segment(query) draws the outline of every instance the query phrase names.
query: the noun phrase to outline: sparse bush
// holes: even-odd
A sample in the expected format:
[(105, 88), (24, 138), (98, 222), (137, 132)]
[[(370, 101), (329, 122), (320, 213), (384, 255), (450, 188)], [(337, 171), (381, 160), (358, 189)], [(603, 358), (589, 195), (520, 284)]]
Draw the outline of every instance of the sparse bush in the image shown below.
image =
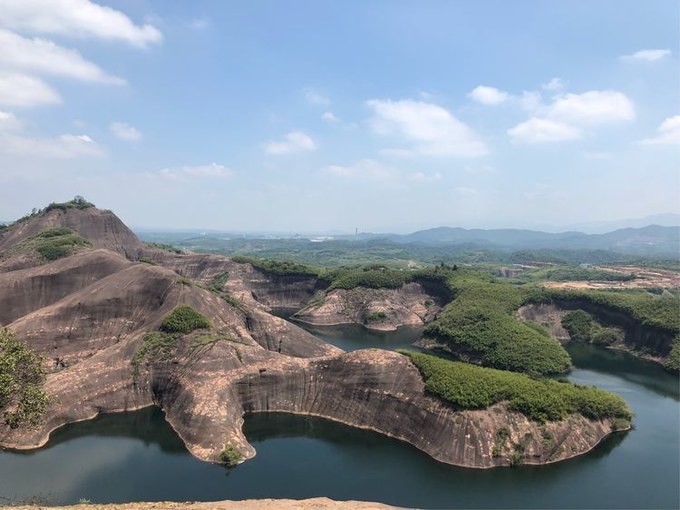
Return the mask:
[(23, 247), (29, 250), (33, 249), (45, 259), (51, 261), (68, 256), (72, 255), (78, 248), (91, 246), (90, 242), (70, 229), (65, 227), (59, 227), (45, 229), (26, 241)]
[(164, 332), (169, 333), (174, 333), (187, 334), (198, 329), (206, 329), (211, 327), (210, 321), (203, 315), (191, 307), (186, 305), (181, 305), (176, 308), (167, 315), (162, 322), (159, 329)]
[(239, 451), (235, 447), (231, 445), (226, 445), (224, 449), (220, 452), (219, 457), (219, 461), (224, 464), (231, 467), (236, 465), (242, 461), (243, 457)]
[(367, 322), (376, 322), (383, 321), (388, 318), (384, 311), (378, 311), (376, 312), (372, 312), (367, 314), (365, 318), (366, 323)]
[(13, 429), (25, 426), (32, 427), (41, 424), (49, 402), (47, 395), (43, 389), (46, 377), (46, 371), (44, 367), (44, 358), (32, 350), (22, 341), (16, 339), (12, 331), (7, 328), (0, 328), (0, 410), (3, 414), (5, 424)]

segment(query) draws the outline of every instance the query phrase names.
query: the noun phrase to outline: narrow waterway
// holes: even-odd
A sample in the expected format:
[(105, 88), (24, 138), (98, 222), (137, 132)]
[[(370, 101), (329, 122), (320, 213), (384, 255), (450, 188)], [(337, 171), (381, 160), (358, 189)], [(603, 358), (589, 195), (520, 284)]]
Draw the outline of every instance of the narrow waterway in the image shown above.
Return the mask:
[[(47, 447), (33, 452), (0, 452), (0, 496), (7, 500), (58, 503), (74, 503), (83, 498), (96, 502), (241, 499), (248, 498), (301, 498), (324, 496), (332, 498), (380, 501), (407, 507), (436, 508), (679, 508), (678, 481), (680, 477), (679, 404), (678, 380), (655, 365), (618, 352), (600, 350), (588, 345), (574, 344), (568, 348), (577, 367), (569, 377), (576, 383), (597, 385), (624, 396), (635, 413), (634, 430), (612, 436), (587, 455), (549, 466), (472, 470), (439, 464), (409, 445), (366, 431), (358, 430), (321, 419), (278, 414), (249, 416), (244, 423), (245, 433), (259, 454), (253, 459), (231, 470), (195, 460), (163, 419), (161, 411), (152, 408), (128, 414), (102, 416), (96, 420), (69, 425), (54, 433)], [(358, 330), (349, 327), (344, 335), (335, 331), (324, 335), (326, 340), (347, 348)]]

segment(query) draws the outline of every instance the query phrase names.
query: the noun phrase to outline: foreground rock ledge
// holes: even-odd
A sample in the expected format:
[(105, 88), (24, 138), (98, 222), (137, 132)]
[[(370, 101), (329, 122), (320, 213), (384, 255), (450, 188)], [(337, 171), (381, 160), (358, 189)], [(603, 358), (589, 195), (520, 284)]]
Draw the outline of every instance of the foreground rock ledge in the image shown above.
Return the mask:
[(253, 510), (257, 509), (270, 510), (291, 510), (295, 509), (316, 510), (336, 509), (341, 510), (357, 509), (366, 510), (385, 510), (398, 508), (378, 503), (358, 501), (336, 501), (326, 498), (312, 498), (303, 500), (279, 499), (267, 499), (232, 501), (204, 502), (164, 502), (112, 504), (83, 504), (68, 506), (53, 507), (45, 506), (18, 506), (6, 507), (15, 510), (57, 509), (86, 510), (166, 510), (190, 508), (197, 510)]
[[(484, 410), (457, 411), (447, 404), (427, 394), (420, 374), (407, 357), (394, 352), (372, 349), (306, 359), (286, 356), (254, 346), (239, 344), (237, 356), (233, 342), (217, 342), (194, 359), (194, 351), (180, 355), (176, 360), (149, 366), (135, 377), (126, 356), (117, 351), (109, 358), (96, 362), (97, 355), (78, 364), (72, 370), (56, 373), (48, 382), (48, 390), (61, 405), (49, 411), (45, 426), (41, 429), (18, 433), (0, 429), (0, 440), (6, 447), (32, 448), (46, 444), (50, 431), (66, 423), (91, 418), (101, 412), (117, 412), (158, 404), (165, 412), (166, 418), (194, 456), (217, 463), (222, 450), (228, 445), (238, 450), (244, 460), (255, 456), (255, 451), (242, 432), (243, 415), (257, 412), (280, 412), (323, 417), (355, 427), (372, 430), (409, 443), (441, 462), (465, 467), (488, 468), (519, 462), (525, 464), (545, 464), (573, 457), (589, 451), (613, 430), (611, 422), (590, 420), (580, 415), (573, 415), (562, 421), (541, 425), (516, 412), (510, 412), (502, 402)], [(501, 427), (508, 427), (510, 439), (499, 450), (495, 435)], [(521, 459), (513, 459), (513, 445), (522, 441), (525, 445)], [(544, 441), (545, 432), (549, 433), (551, 441)]]

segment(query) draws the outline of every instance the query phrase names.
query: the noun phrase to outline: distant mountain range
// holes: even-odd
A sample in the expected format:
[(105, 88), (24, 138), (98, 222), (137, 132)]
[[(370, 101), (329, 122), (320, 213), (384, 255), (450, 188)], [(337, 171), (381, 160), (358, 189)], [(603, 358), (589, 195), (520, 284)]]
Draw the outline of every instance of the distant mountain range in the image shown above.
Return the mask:
[(629, 254), (664, 256), (676, 257), (680, 255), (680, 228), (655, 225), (650, 225), (640, 228), (625, 228), (602, 234), (587, 234), (575, 231), (555, 233), (518, 229), (472, 229), (441, 227), (418, 231), (407, 235), (389, 234), (360, 234), (361, 240), (383, 239), (402, 244), (416, 244), (432, 246), (449, 246), (468, 245), (482, 248), (506, 250), (535, 250), (542, 249), (565, 250), (606, 250)]

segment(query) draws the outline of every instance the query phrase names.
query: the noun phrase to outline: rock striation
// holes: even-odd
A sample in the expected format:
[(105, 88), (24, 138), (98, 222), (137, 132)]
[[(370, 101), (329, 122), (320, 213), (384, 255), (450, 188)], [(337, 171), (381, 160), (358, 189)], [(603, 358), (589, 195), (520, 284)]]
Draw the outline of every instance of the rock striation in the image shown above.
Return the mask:
[[(100, 413), (130, 411), (155, 404), (164, 410), (166, 418), (197, 458), (218, 463), (226, 447), (246, 460), (256, 454), (241, 430), (244, 414), (273, 411), (319, 416), (360, 428), (371, 429), (409, 443), (442, 462), (467, 467), (486, 468), (516, 463), (541, 464), (565, 459), (588, 451), (614, 429), (609, 421), (595, 421), (576, 415), (560, 422), (539, 425), (499, 404), (485, 410), (461, 411), (427, 394), (419, 372), (406, 356), (376, 348), (346, 353), (267, 311), (273, 305), (300, 303), (315, 291), (311, 281), (282, 280), (274, 291), (267, 291), (263, 278), (252, 266), (213, 255), (179, 254), (144, 248), (119, 220), (109, 219), (112, 213), (88, 209), (52, 213), (9, 229), (1, 239), (3, 251), (45, 227), (68, 225), (88, 238), (95, 249), (55, 261), (0, 273), (0, 321), (46, 358), (49, 370), (44, 389), (51, 398), (43, 425), (37, 428), (12, 430), (0, 424), (0, 446), (22, 449), (35, 448), (47, 443), (51, 431), (67, 423), (89, 419)], [(209, 319), (211, 327), (172, 338), (161, 356), (141, 357), (148, 333), (157, 330), (164, 317), (178, 305), (189, 305)], [(405, 308), (413, 307), (427, 317), (424, 290), (413, 284), (396, 291)], [(361, 299), (384, 299), (371, 292)], [(502, 427), (507, 428), (502, 443), (497, 438)], [(153, 263), (137, 262), (140, 256)]]
[(420, 283), (413, 282), (396, 289), (371, 289), (367, 288), (337, 289), (325, 293), (319, 301), (314, 301), (294, 314), (295, 319), (309, 324), (323, 326), (345, 324), (360, 324), (370, 329), (392, 331), (401, 326), (420, 326), (434, 319), (437, 313), (441, 311), (443, 304), (437, 297), (428, 293)]

